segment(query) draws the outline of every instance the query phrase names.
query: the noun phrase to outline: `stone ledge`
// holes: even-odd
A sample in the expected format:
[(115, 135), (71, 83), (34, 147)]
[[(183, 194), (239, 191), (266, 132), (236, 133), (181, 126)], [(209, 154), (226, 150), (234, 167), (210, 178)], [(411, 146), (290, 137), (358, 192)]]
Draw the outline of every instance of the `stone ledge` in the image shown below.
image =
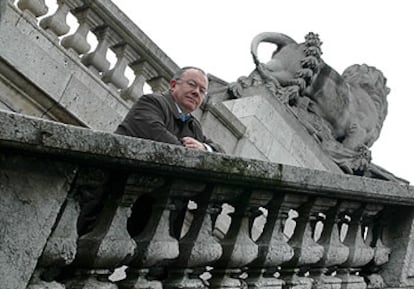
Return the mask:
[(0, 146), (4, 149), (12, 149), (17, 152), (24, 151), (81, 164), (111, 167), (116, 166), (126, 170), (130, 170), (191, 178), (200, 178), (207, 182), (223, 183), (258, 189), (268, 189), (276, 191), (286, 191), (317, 196), (363, 201), (373, 201), (380, 203), (405, 205), (409, 206), (414, 205), (414, 188), (408, 185), (403, 185), (362, 177), (337, 174), (262, 161), (242, 158), (223, 154), (203, 152), (187, 149), (183, 147), (141, 139), (117, 135), (109, 133), (62, 124), (9, 112), (0, 111), (0, 121), (2, 128), (0, 135)]

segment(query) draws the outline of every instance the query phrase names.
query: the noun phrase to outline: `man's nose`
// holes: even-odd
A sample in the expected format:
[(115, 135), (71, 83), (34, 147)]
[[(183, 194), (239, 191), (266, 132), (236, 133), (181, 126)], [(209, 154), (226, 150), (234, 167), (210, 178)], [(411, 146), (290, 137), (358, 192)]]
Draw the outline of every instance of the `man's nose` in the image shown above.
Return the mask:
[(200, 86), (197, 86), (193, 88), (193, 93), (197, 93), (199, 95), (203, 94), (201, 93), (201, 89)]

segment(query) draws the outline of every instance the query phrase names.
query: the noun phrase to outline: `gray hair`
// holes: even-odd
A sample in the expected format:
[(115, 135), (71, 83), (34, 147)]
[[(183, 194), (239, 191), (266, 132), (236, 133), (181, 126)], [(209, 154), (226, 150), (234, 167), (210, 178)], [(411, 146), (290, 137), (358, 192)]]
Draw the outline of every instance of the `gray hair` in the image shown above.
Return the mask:
[(181, 67), (178, 71), (176, 71), (172, 78), (173, 80), (177, 80), (180, 79), (184, 72), (190, 69), (194, 69), (199, 71), (202, 72), (205, 77), (208, 78), (208, 77), (205, 71), (197, 67), (191, 66)]

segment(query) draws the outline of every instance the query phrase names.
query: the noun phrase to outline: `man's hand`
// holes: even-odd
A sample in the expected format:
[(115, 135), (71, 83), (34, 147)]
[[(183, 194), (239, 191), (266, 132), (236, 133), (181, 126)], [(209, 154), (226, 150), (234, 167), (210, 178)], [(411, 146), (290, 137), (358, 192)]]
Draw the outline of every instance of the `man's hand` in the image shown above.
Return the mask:
[(186, 148), (190, 148), (195, 149), (206, 151), (206, 148), (203, 143), (202, 143), (195, 139), (191, 137), (183, 137), (181, 140), (183, 144)]

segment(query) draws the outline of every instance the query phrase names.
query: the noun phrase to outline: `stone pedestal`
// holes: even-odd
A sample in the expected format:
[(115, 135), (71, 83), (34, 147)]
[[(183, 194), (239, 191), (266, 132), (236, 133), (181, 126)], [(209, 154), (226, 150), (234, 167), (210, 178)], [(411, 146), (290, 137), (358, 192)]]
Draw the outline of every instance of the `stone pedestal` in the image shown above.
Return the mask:
[[(255, 95), (238, 99), (227, 100), (215, 105), (202, 118), (203, 127), (208, 135), (224, 146), (227, 153), (239, 156), (308, 168), (333, 172), (342, 173), (338, 166), (322, 151), (319, 145), (300, 123), (292, 111), (278, 100), (266, 95)], [(232, 129), (232, 125), (217, 129), (218, 123), (225, 123), (224, 119), (240, 129)]]

